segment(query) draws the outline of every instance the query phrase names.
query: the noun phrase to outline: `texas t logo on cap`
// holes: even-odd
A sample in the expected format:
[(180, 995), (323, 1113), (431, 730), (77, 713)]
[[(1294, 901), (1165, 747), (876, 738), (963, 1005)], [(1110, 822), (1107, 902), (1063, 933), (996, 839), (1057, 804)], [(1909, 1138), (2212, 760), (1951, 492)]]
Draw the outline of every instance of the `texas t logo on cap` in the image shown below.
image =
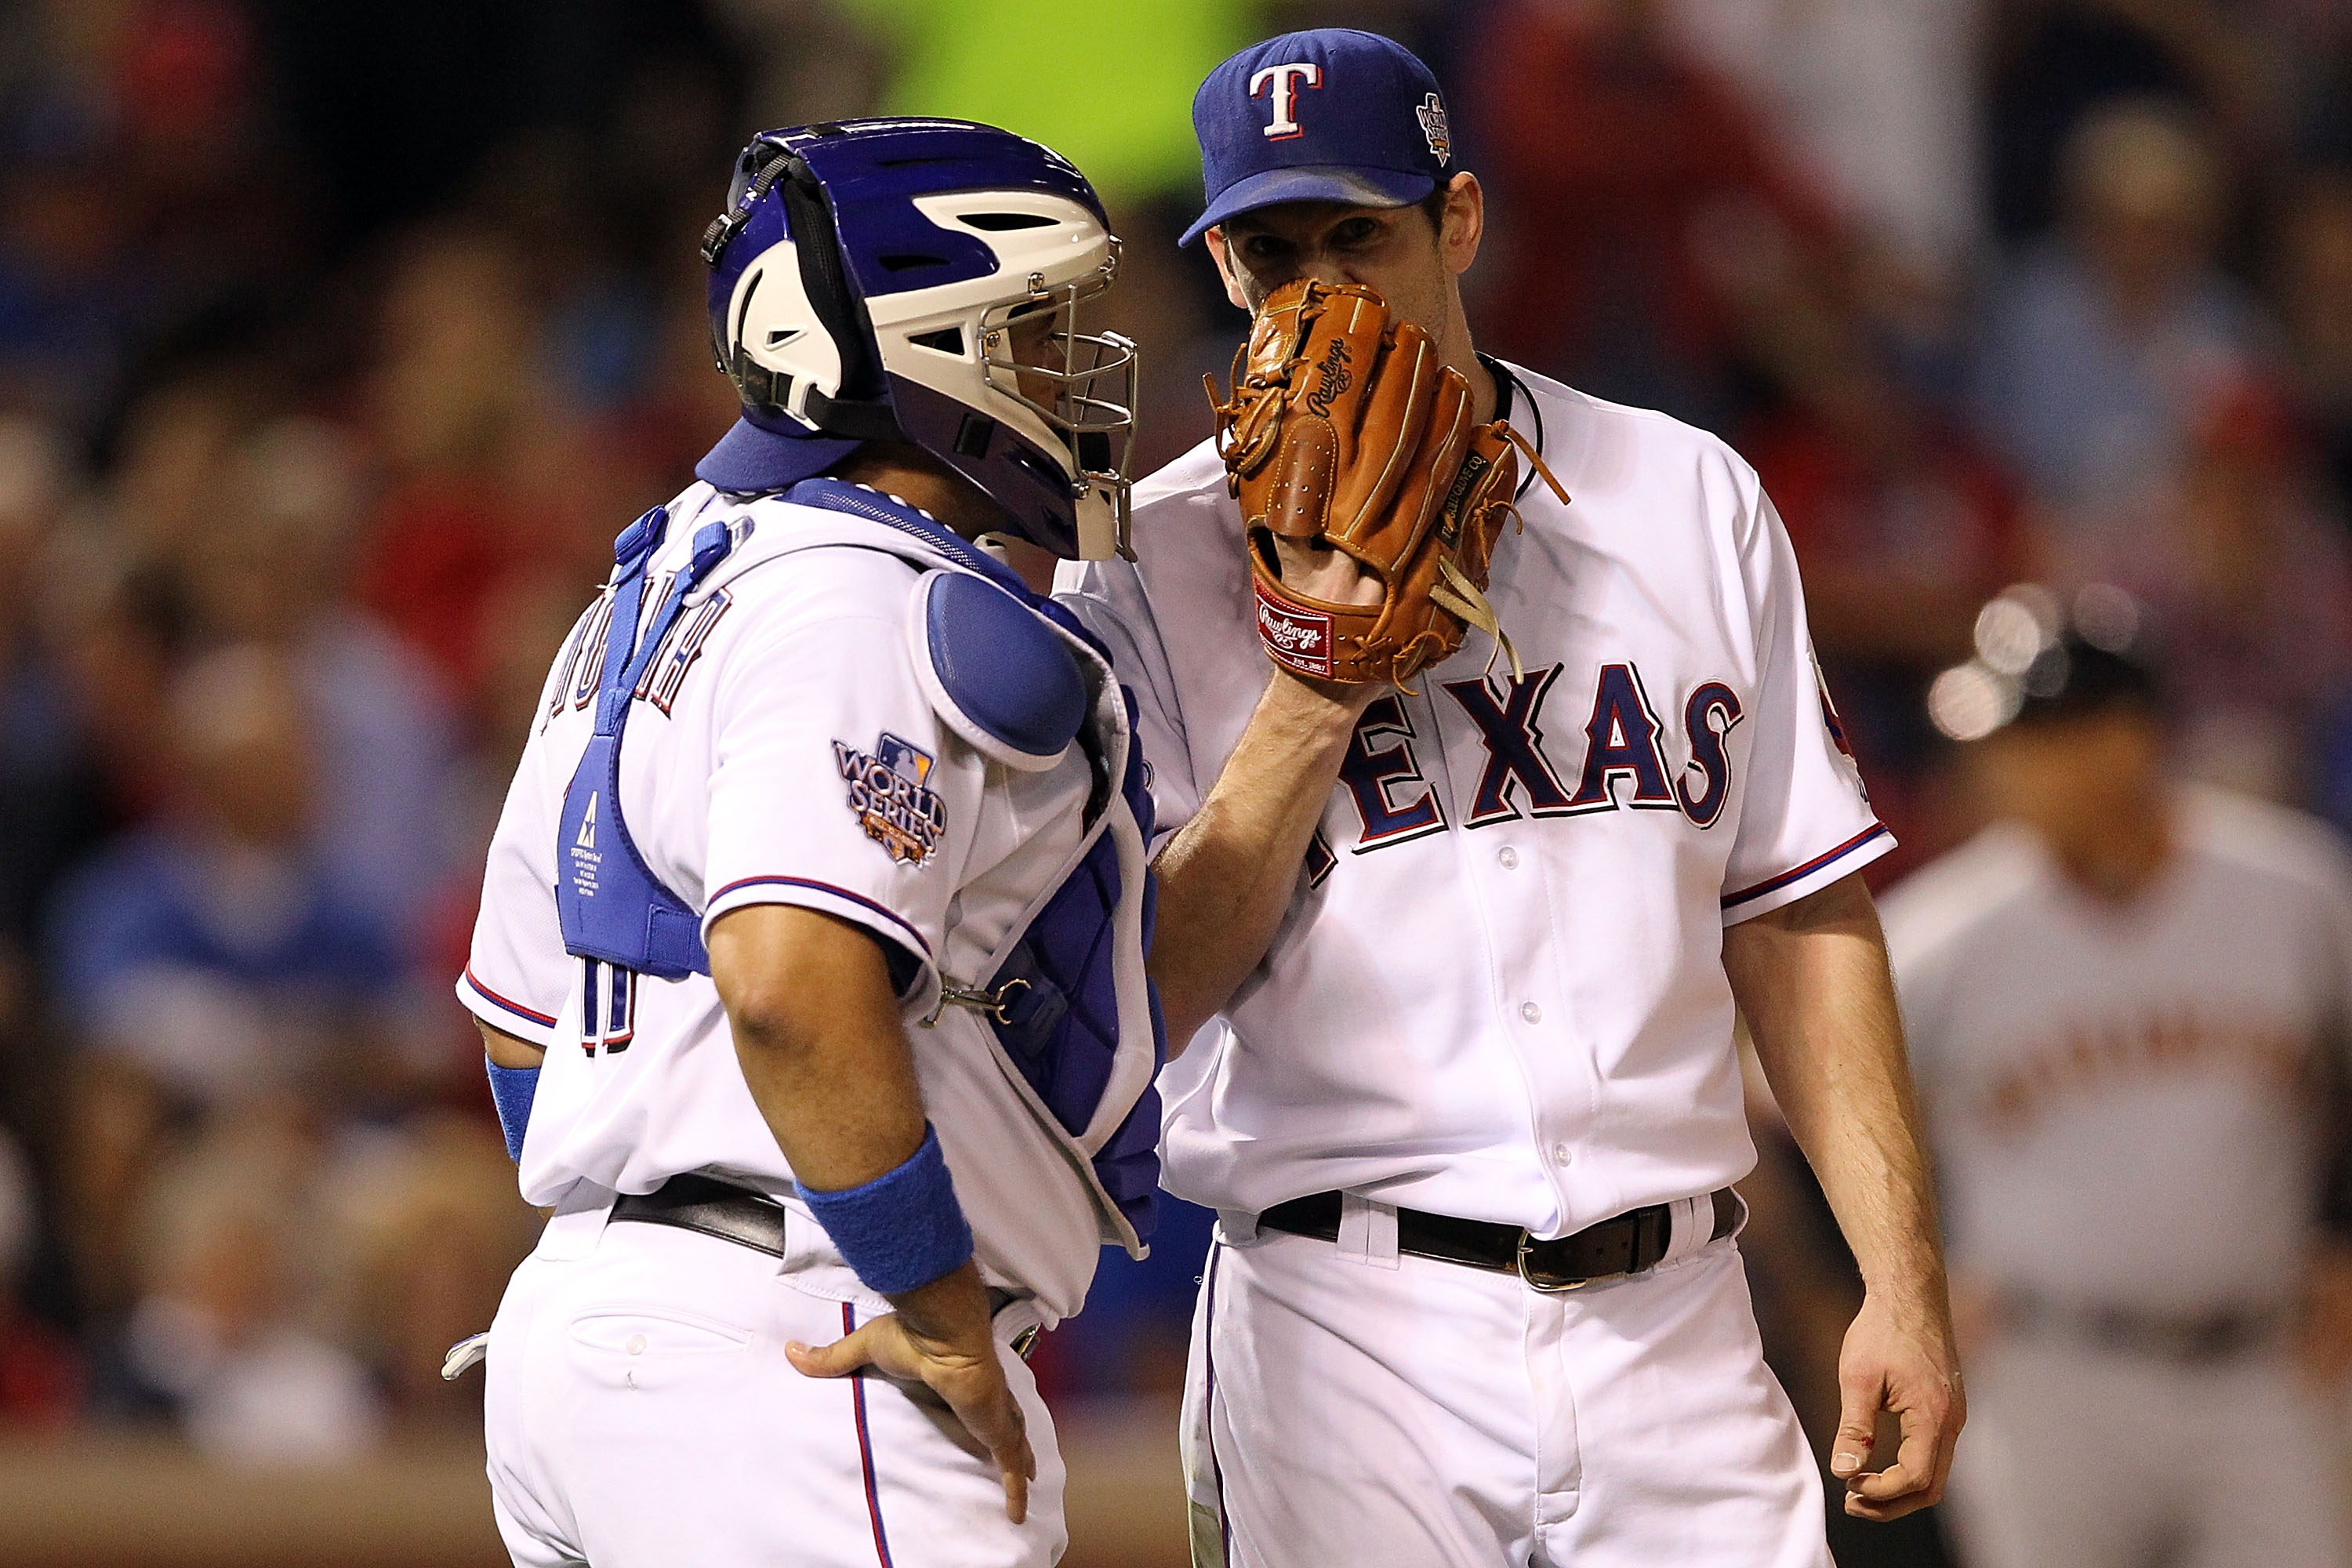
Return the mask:
[(1262, 132), (1269, 139), (1282, 139), (1300, 135), (1302, 128), (1292, 116), (1296, 91), (1301, 83), (1311, 89), (1322, 86), (1322, 67), (1311, 61), (1270, 65), (1254, 73), (1250, 79), (1251, 97), (1255, 98), (1270, 86), (1274, 117)]
[(1452, 148), (1446, 113), (1435, 78), (1413, 54), (1384, 37), (1351, 29), (1326, 28), (1285, 35), (1234, 55), (1210, 74), (1194, 98), (1193, 119), (1202, 159), (1206, 210), (1181, 240), (1190, 245), (1209, 228), (1245, 211), (1287, 202), (1322, 200), (1359, 205), (1398, 206), (1422, 201), (1446, 178)]

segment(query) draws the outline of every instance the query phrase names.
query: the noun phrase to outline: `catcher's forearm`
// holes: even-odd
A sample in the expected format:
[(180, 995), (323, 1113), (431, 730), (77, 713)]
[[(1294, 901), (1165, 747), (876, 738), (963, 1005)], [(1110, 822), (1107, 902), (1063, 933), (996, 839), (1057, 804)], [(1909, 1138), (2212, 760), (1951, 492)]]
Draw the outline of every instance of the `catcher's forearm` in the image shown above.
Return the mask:
[(1385, 689), (1318, 688), (1279, 672), (1272, 679), (1240, 742), (1199, 811), (1162, 850), (1158, 859), (1158, 918), (1149, 968), (1160, 990), (1171, 1053), (1180, 1052), (1201, 1026), (1224, 1007), (1244, 980), (1262, 960), (1294, 897), (1307, 847), (1332, 790), (1364, 703)]
[(1791, 905), (1726, 930), (1725, 966), (1769, 1080), (1791, 1131), (1815, 1171), (1870, 1291), (1948, 1337), (1948, 1304), (1932, 1195), (1917, 1132), (1909, 1073), (1882, 932), (1866, 886), (1851, 876)]

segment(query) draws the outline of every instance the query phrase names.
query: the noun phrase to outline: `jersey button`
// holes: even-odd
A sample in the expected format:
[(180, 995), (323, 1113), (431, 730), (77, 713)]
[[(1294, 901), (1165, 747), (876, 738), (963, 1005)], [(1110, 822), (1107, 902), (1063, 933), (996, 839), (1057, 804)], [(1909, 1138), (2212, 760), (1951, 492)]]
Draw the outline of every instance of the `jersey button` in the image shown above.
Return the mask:
[(1572, 1163), (1573, 1153), (1569, 1144), (1564, 1141), (1554, 1144), (1551, 1152), (1555, 1163), (1565, 1167)]
[(1515, 847), (1506, 845), (1499, 850), (1497, 858), (1500, 864), (1507, 869), (1516, 868), (1518, 863), (1518, 857)]
[(1520, 1009), (1521, 1016), (1529, 1024), (1539, 1023), (1541, 1016), (1541, 1008), (1535, 1003), (1531, 1001), (1523, 1004)]

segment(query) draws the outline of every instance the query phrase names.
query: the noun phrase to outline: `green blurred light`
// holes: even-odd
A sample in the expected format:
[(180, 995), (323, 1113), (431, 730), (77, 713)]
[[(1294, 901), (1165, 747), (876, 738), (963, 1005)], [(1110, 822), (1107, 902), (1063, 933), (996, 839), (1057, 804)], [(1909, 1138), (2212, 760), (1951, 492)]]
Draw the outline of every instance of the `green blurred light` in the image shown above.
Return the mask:
[(1244, 0), (854, 0), (849, 7), (887, 37), (900, 62), (885, 105), (889, 112), (950, 116), (997, 125), (1049, 145), (1078, 164), (1109, 205), (1154, 195), (1198, 193), (1200, 168), (1189, 115), (1197, 85), (1218, 62), (1248, 42), (1254, 6)]

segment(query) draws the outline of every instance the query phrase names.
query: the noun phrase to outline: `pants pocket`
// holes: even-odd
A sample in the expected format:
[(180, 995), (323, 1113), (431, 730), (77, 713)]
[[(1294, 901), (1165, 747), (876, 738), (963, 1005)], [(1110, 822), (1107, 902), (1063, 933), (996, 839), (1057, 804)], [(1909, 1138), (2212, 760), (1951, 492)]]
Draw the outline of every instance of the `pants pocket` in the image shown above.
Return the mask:
[(609, 1304), (590, 1309), (574, 1317), (569, 1328), (572, 1361), (584, 1377), (605, 1387), (649, 1390), (713, 1373), (730, 1373), (734, 1360), (750, 1350), (756, 1335), (739, 1325), (667, 1305)]

